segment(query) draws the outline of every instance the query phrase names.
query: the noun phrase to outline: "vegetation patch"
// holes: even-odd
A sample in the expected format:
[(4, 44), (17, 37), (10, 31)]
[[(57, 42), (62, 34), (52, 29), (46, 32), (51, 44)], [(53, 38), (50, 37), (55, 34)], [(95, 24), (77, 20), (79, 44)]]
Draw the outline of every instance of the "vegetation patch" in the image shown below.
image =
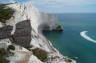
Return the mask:
[(33, 54), (39, 59), (44, 62), (45, 60), (46, 62), (47, 56), (47, 52), (39, 48), (35, 48), (37, 49), (32, 50)]
[(15, 47), (13, 45), (9, 45), (7, 49), (3, 48), (0, 48), (0, 63), (8, 63), (8, 60), (6, 60), (6, 56), (7, 57), (11, 55), (13, 55), (15, 54), (10, 51), (11, 50), (15, 50)]
[(7, 63), (9, 62), (5, 59), (6, 55), (7, 57), (8, 55), (7, 51), (3, 48), (0, 48), (0, 63)]
[(72, 62), (72, 60), (68, 58), (65, 58), (65, 61), (68, 62)]
[(15, 50), (15, 46), (11, 45), (9, 45), (7, 49), (8, 50), (6, 51)]
[(13, 16), (14, 12), (14, 10), (6, 6), (8, 4), (0, 4), (0, 22), (5, 23), (6, 23), (6, 20), (8, 20)]
[(63, 31), (63, 29), (61, 25), (58, 25), (55, 30), (54, 28), (53, 31)]

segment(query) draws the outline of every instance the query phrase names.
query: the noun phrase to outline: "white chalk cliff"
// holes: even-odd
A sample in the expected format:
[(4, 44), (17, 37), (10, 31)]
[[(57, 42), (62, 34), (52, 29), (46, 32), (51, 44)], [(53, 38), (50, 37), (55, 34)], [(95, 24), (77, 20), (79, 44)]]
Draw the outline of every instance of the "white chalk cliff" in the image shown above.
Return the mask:
[[(56, 17), (55, 15), (42, 12), (33, 6), (32, 3), (14, 3), (7, 5), (7, 6), (15, 10), (15, 12), (13, 16), (8, 20), (6, 21), (6, 25), (9, 25), (13, 27), (12, 32), (11, 30), (11, 35), (14, 35), (16, 30), (16, 24), (17, 24), (26, 20), (27, 23), (27, 21), (30, 22), (32, 30), (31, 28), (31, 39), (29, 43), (30, 46), (31, 44), (32, 48), (32, 49), (39, 48), (47, 52), (48, 56), (48, 58), (45, 62), (41, 61), (34, 55), (33, 54), (33, 53), (22, 47), (23, 48), (19, 48), (19, 46), (16, 46), (16, 50), (15, 51), (11, 51), (15, 53), (15, 55), (13, 56), (8, 57), (7, 59), (10, 60), (10, 63), (76, 63), (76, 61), (72, 59), (68, 58), (59, 53), (59, 51), (54, 48), (49, 40), (48, 40), (43, 36), (42, 31), (43, 29), (46, 25), (50, 27), (50, 30), (54, 29), (57, 25), (56, 20), (57, 22)], [(7, 44), (8, 46), (11, 42), (8, 38), (6, 39), (0, 40), (0, 42), (8, 42)], [(4, 25), (0, 23), (0, 27), (3, 27)], [(68, 62), (69, 59), (72, 61)], [(16, 44), (19, 45), (21, 44)], [(27, 24), (26, 22), (25, 24)]]

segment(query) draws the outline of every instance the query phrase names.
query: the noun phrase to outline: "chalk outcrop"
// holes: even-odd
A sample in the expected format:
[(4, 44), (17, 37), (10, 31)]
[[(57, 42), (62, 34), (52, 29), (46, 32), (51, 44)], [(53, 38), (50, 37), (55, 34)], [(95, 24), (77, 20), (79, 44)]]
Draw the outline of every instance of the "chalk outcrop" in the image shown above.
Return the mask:
[[(10, 44), (15, 46), (15, 50), (11, 50), (11, 49), (8, 51), (13, 53), (14, 53), (14, 54), (10, 56), (10, 53), (9, 54), (9, 57), (5, 58), (11, 63), (25, 63), (23, 62), (28, 63), (76, 63), (75, 60), (70, 59), (60, 54), (59, 51), (54, 48), (49, 40), (48, 40), (43, 36), (42, 31), (43, 30), (48, 26), (49, 30), (53, 30), (57, 29), (58, 30), (62, 29), (56, 22), (57, 20), (55, 15), (42, 12), (36, 8), (30, 3), (14, 3), (7, 5), (7, 6), (11, 8), (15, 11), (12, 17), (8, 20), (6, 22), (4, 25), (1, 23), (0, 26), (2, 25), (2, 27), (0, 27), (0, 44), (4, 44), (7, 46), (5, 47), (1, 46), (5, 49), (7, 49)], [(41, 52), (43, 55), (42, 51), (45, 51), (44, 55), (45, 54), (47, 54), (47, 58), (43, 56), (43, 58), (41, 54), (40, 55), (38, 54), (34, 55), (33, 52), (36, 48), (39, 48), (39, 52)], [(38, 51), (38, 50), (36, 51), (37, 53)], [(41, 60), (45, 59), (44, 60), (44, 61)]]

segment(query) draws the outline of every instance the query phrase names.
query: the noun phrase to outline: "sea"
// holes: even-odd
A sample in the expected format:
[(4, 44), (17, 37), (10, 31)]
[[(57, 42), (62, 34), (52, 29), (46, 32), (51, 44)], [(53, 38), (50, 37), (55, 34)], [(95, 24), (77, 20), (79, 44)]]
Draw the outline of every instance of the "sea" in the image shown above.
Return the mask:
[(59, 50), (61, 54), (65, 55), (63, 56), (68, 56), (68, 57), (73, 59), (77, 61), (77, 63), (96, 63), (96, 13), (65, 13), (63, 14), (57, 14), (58, 18), (58, 23), (62, 25), (64, 30), (63, 32), (55, 32), (57, 31), (49, 32), (44, 32), (44, 34), (46, 37), (47, 38), (52, 42), (53, 46)]

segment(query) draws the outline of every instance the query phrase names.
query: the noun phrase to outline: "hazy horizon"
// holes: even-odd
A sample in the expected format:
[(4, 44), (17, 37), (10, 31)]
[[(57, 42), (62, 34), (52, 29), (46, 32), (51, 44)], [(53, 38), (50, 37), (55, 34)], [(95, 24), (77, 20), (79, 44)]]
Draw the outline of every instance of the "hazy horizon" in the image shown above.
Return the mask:
[(45, 12), (54, 13), (96, 13), (96, 0), (0, 0), (1, 3), (5, 3), (14, 2), (24, 2), (31, 1), (33, 5), (40, 9), (41, 10)]

